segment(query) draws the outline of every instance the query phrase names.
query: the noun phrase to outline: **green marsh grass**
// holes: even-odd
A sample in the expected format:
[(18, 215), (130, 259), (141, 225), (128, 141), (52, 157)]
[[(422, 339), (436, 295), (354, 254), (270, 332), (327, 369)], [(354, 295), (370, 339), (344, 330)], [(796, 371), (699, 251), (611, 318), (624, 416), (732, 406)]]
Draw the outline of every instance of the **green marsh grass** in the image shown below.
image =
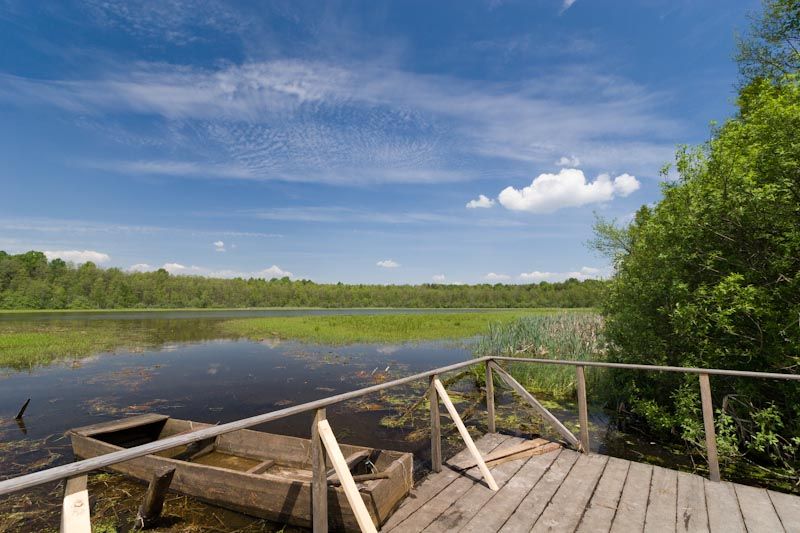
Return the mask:
[[(605, 360), (605, 342), (602, 334), (603, 320), (597, 313), (560, 312), (525, 316), (512, 321), (490, 323), (487, 333), (481, 337), (475, 347), (474, 352), (477, 357), (492, 355), (525, 358), (581, 360)], [(505, 365), (511, 374), (530, 391), (549, 394), (556, 398), (569, 398), (574, 395), (576, 379), (575, 369), (571, 366), (528, 363), (511, 363)], [(596, 390), (602, 378), (602, 370), (586, 369), (587, 388)]]
[(254, 339), (275, 338), (336, 345), (359, 343), (403, 342), (470, 338), (489, 331), (493, 324), (505, 324), (522, 317), (554, 312), (550, 310), (529, 310), (457, 313), (404, 314), (380, 315), (342, 315), (274, 317), (228, 320), (221, 324), (221, 329), (226, 333)]

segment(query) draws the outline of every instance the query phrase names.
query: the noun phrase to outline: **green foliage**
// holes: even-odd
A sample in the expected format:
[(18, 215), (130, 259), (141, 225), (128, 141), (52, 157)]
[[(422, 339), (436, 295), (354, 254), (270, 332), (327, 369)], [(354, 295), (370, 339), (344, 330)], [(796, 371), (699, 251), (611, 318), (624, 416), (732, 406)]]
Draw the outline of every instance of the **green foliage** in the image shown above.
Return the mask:
[[(677, 155), (678, 182), (664, 184), (662, 201), (652, 208), (642, 207), (631, 224), (623, 230), (606, 222), (597, 225), (599, 247), (613, 258), (617, 271), (604, 306), (612, 359), (624, 362), (797, 373), (800, 356), (800, 135), (800, 78), (793, 74), (777, 81), (758, 79), (741, 91), (738, 115), (715, 130), (709, 143), (696, 149), (682, 148)], [(796, 383), (717, 379), (712, 381), (716, 405), (724, 405), (720, 427), (724, 453), (741, 453), (758, 460), (796, 464), (797, 448), (792, 438), (800, 434)], [(670, 375), (619, 372), (616, 376), (617, 397), (650, 423), (651, 429), (677, 433), (688, 442), (702, 447), (702, 428), (696, 421), (699, 417), (696, 379)], [(627, 247), (613, 245), (623, 241)]]
[(164, 270), (146, 273), (127, 273), (115, 268), (101, 269), (89, 262), (77, 267), (58, 259), (48, 262), (43, 253), (34, 251), (12, 256), (0, 250), (0, 309), (108, 309), (131, 308), (239, 308), (262, 307), (318, 307), (333, 308), (356, 307), (471, 308), (588, 307), (598, 306), (605, 282), (593, 280), (517, 285), (498, 284), (464, 285), (425, 284), (419, 285), (367, 285), (319, 284), (306, 280), (292, 281), (288, 278), (274, 279), (223, 279), (194, 276), (173, 276)]
[(754, 18), (747, 39), (739, 39), (737, 59), (743, 76), (748, 82), (761, 78), (780, 81), (785, 75), (800, 71), (800, 0), (763, 0), (763, 11), (761, 15)]

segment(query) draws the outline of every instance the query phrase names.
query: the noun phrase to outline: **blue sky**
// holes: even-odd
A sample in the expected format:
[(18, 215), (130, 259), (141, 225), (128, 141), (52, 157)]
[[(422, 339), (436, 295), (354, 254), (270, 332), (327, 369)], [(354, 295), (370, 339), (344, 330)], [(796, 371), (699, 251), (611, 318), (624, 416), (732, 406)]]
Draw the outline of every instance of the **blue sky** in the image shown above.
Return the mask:
[(624, 221), (641, 205), (659, 199), (659, 168), (672, 160), (676, 144), (704, 142), (710, 121), (730, 116), (735, 93), (734, 34), (746, 30), (748, 13), (758, 10), (758, 1), (660, 1), (543, 0), (304, 2), (223, 3), (210, 0), (43, 2), (0, 0), (0, 248), (15, 253), (35, 248), (77, 262), (90, 259), (101, 265), (143, 270), (164, 267), (174, 273), (222, 276), (291, 274), (321, 282), (399, 283), (446, 282), (527, 282), (607, 275), (608, 263), (586, 247), (595, 213)]

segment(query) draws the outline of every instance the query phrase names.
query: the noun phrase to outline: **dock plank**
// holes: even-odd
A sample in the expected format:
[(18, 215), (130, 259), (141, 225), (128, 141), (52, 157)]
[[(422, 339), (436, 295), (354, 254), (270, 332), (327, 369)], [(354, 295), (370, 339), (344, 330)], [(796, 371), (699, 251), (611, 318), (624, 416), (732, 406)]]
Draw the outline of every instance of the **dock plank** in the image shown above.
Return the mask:
[(800, 499), (798, 496), (772, 491), (767, 492), (781, 521), (783, 526), (787, 533), (800, 533)]
[[(451, 531), (463, 525), (482, 509), (485, 505), (497, 492), (493, 491), (481, 483), (475, 483), (447, 509), (438, 516), (424, 531), (428, 533), (443, 533)], [(519, 470), (523, 466), (527, 459), (521, 458), (491, 468), (492, 474), (501, 490), (505, 485)], [(523, 440), (518, 439), (514, 445), (508, 446), (511, 440), (498, 447), (494, 453), (513, 448)]]
[(600, 455), (584, 455), (580, 456), (544, 511), (535, 523), (531, 531), (536, 533), (574, 531), (580, 522), (584, 510), (591, 498), (599, 480), (608, 461), (607, 457)]
[(485, 533), (498, 531), (508, 519), (528, 493), (533, 488), (554, 462), (562, 451), (558, 450), (543, 455), (530, 458), (510, 480), (492, 498), (460, 531), (464, 533)]
[[(471, 456), (468, 450), (464, 449), (445, 463), (445, 468), (439, 473), (433, 473), (415, 488), (397, 510), (383, 526), (382, 531), (391, 531), (414, 514), (418, 512), (431, 500), (463, 474), (455, 469), (466, 465), (470, 460)], [(483, 436), (476, 441), (476, 445), (482, 453), (488, 453), (492, 451), (508, 439), (508, 436), (495, 433), (491, 433)]]
[(644, 528), (645, 533), (652, 532), (676, 531), (677, 503), (677, 471), (655, 466), (653, 472)]
[(653, 468), (652, 466), (639, 463), (631, 463), (620, 500), (617, 512), (612, 523), (611, 533), (641, 532), (644, 527)]
[(680, 532), (702, 533), (709, 532), (708, 517), (703, 478), (699, 476), (683, 472), (678, 472), (677, 521), (676, 529)]
[(737, 497), (747, 531), (751, 533), (771, 533), (784, 531), (783, 527), (766, 489), (734, 484)]
[(566, 449), (561, 451), (555, 462), (528, 493), (514, 512), (500, 529), (501, 532), (512, 533), (529, 530), (541, 514), (572, 468), (581, 454)]
[[(427, 502), (425, 506), (410, 516), (397, 527), (402, 531), (422, 531), (426, 528), (443, 513), (454, 506), (470, 488), (482, 482), (483, 477), (479, 466), (474, 466), (460, 473), (456, 479)], [(498, 450), (518, 444), (522, 440), (517, 438), (508, 438), (493, 450)]]
[(746, 529), (733, 484), (726, 482), (713, 482), (704, 478), (704, 484), (709, 525), (711, 533), (745, 533)]
[(615, 458), (610, 458), (584, 514), (577, 531), (581, 533), (587, 533), (601, 531), (609, 531), (618, 506), (630, 465), (628, 461)]

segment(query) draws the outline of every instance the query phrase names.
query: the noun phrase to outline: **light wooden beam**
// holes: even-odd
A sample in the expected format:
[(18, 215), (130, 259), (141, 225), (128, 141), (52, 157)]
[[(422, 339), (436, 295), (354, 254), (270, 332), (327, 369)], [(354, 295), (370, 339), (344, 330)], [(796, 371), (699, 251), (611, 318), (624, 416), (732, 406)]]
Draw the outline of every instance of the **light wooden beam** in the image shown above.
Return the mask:
[(467, 448), (473, 457), (487, 484), (491, 490), (496, 491), (500, 490), (498, 486), (482, 457), (448, 395), (442, 383), (438, 378), (433, 378), (433, 384), (441, 400), (444, 404), (465, 443)]
[(709, 472), (709, 479), (715, 482), (719, 482), (721, 478), (720, 474), (717, 451), (714, 420), (709, 374), (700, 374), (699, 379), (701, 395), (702, 410), (705, 434)]
[(65, 494), (63, 499), (61, 521), (60, 529), (61, 533), (91, 533), (90, 511), (87, 484), (87, 475), (67, 479), (65, 489)]
[(582, 447), (579, 441), (572, 432), (568, 429), (548, 410), (537, 401), (526, 389), (501, 367), (493, 362), (488, 362), (505, 383), (526, 400), (564, 439), (577, 449), (581, 449)]
[[(360, 529), (364, 533), (378, 533), (360, 493), (330, 426), (327, 420), (321, 420), (317, 423), (319, 435), (335, 470)], [(327, 487), (327, 481), (322, 485)]]

